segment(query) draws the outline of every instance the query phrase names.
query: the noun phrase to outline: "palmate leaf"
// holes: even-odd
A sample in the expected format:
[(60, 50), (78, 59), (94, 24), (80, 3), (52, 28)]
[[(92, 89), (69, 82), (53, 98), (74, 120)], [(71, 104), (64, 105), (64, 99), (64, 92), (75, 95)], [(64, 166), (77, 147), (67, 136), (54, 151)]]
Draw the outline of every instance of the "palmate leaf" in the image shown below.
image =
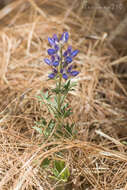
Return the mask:
[[(41, 101), (42, 103), (44, 103), (44, 104), (50, 104), (50, 105), (53, 105), (53, 102), (51, 101), (51, 95), (50, 96), (48, 91), (46, 93), (43, 93), (42, 91), (40, 92), (41, 96), (37, 96), (38, 100)], [(45, 99), (43, 100), (43, 99)], [(46, 100), (44, 101), (44, 100)]]
[(50, 135), (53, 130), (55, 126), (55, 122), (52, 118), (49, 122), (48, 126), (47, 126), (43, 132), (45, 136), (46, 137), (50, 136)]
[(42, 128), (36, 127), (38, 126), (33, 126), (32, 128), (34, 129), (41, 134), (42, 134)]
[(64, 161), (59, 160), (55, 160), (54, 163), (53, 170), (53, 174), (55, 179), (64, 181), (65, 183), (67, 181), (70, 175), (69, 169), (67, 168)]
[(43, 127), (47, 125), (47, 124), (46, 120), (43, 116), (40, 121), (35, 122), (36, 126), (41, 127)]
[(49, 92), (47, 90), (46, 93), (44, 93), (41, 91), (40, 93), (45, 100), (47, 100), (49, 97)]
[(55, 97), (53, 101), (53, 97), (51, 100), (51, 95), (49, 95), (48, 91), (45, 93), (43, 93), (42, 91), (40, 92), (41, 96), (37, 96), (38, 99), (41, 103), (46, 105), (48, 109), (48, 110), (50, 113), (55, 115), (56, 113), (56, 109), (54, 108), (58, 105), (57, 104)]
[(55, 118), (67, 118), (68, 117), (73, 113), (71, 108), (69, 108), (67, 107), (69, 106), (67, 102), (65, 105), (62, 105), (64, 106), (60, 105), (62, 106), (60, 111), (58, 109), (56, 105), (54, 108), (54, 114)]
[(51, 160), (49, 158), (45, 158), (42, 162), (40, 166), (40, 167), (45, 168), (47, 168), (49, 165)]
[(73, 122), (70, 126), (68, 122), (65, 126), (64, 124), (64, 127), (66, 130), (68, 134), (68, 135), (72, 136), (73, 134), (73, 129), (75, 124)]
[(71, 84), (70, 80), (69, 80), (65, 83), (64, 87), (65, 89), (69, 89), (69, 88)]
[(54, 134), (55, 137), (58, 138), (64, 137), (65, 138), (74, 138), (77, 133), (77, 131), (75, 129), (75, 123), (70, 124), (68, 123), (64, 124), (60, 125), (62, 124), (57, 125), (57, 129), (55, 133)]
[(39, 122), (35, 122), (36, 125), (32, 127), (34, 129), (41, 134), (45, 134), (43, 135), (47, 138), (51, 133), (55, 126), (55, 120), (51, 119), (48, 124), (45, 119), (46, 118), (42, 118)]
[(35, 126), (31, 127), (41, 134), (43, 133), (43, 129), (45, 125), (46, 127), (47, 123), (45, 119), (46, 118), (41, 118), (41, 120), (37, 122), (35, 122)]
[(62, 91), (57, 87), (53, 89), (52, 88), (52, 92), (55, 92), (55, 94), (58, 94)]
[(73, 113), (71, 108), (68, 108), (69, 104), (67, 102), (61, 109), (62, 114), (63, 118), (67, 118), (68, 117)]
[(72, 82), (69, 80), (68, 79), (64, 85), (63, 85), (61, 89), (60, 90), (58, 85), (57, 83), (56, 88), (55, 88), (50, 91), (55, 92), (55, 94), (59, 94), (60, 93), (65, 95), (70, 91), (74, 90), (73, 86), (74, 87), (78, 84), (76, 82)]
[[(44, 104), (44, 101), (45, 100), (48, 100), (50, 97), (48, 91), (45, 93), (44, 94), (42, 90), (40, 93), (40, 95), (36, 96), (39, 101)], [(44, 100), (43, 100), (43, 99), (44, 99)]]
[(63, 85), (62, 92), (62, 93), (66, 94), (70, 91), (74, 90), (74, 88), (72, 87), (74, 87), (78, 84), (76, 82), (72, 82), (69, 80)]

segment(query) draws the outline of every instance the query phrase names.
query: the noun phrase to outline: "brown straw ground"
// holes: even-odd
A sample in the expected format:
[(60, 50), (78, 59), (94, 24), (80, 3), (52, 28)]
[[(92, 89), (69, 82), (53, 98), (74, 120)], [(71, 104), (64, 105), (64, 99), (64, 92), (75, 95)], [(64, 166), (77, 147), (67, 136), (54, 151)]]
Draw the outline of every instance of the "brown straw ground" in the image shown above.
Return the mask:
[[(99, 29), (97, 24), (105, 19), (109, 16), (108, 21), (110, 25), (117, 23), (117, 19), (110, 9), (108, 9), (108, 16), (104, 10), (99, 9), (100, 18), (99, 22), (95, 10), (86, 8), (88, 1), (68, 0), (14, 0), (4, 5), (0, 11), (0, 190), (53, 190), (57, 189), (80, 190), (127, 190), (127, 92), (126, 77), (114, 72), (114, 67), (127, 62), (127, 56), (120, 56), (112, 45), (108, 43), (108, 37), (107, 33), (98, 33)], [(34, 122), (39, 120), (43, 116), (50, 117), (45, 107), (41, 106), (36, 97), (40, 90), (46, 90), (50, 88), (54, 85), (54, 81), (47, 81), (47, 76), (50, 71), (48, 66), (42, 60), (47, 56), (46, 49), (48, 46), (47, 38), (55, 33), (59, 35), (64, 31), (68, 31), (70, 35), (69, 43), (75, 48), (79, 49), (80, 52), (75, 61), (75, 66), (81, 73), (74, 79), (77, 83), (76, 91), (72, 92), (68, 98), (73, 110), (73, 114), (72, 118), (76, 123), (78, 129), (78, 133), (76, 139), (62, 139), (57, 141), (52, 139), (45, 142), (42, 136), (33, 130)], [(48, 178), (50, 172), (43, 170), (40, 166), (43, 160), (48, 157), (52, 158), (56, 158), (59, 151), (64, 152), (64, 157), (60, 158), (65, 161), (71, 174), (67, 183), (59, 183)], [(95, 7), (99, 3), (90, 1)]]

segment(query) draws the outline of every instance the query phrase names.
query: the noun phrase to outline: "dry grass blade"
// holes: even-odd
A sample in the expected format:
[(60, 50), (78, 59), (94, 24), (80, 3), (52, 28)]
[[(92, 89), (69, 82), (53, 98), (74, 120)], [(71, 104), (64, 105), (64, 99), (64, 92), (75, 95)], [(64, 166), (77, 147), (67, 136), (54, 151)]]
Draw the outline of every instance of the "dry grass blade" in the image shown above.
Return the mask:
[(21, 6), (21, 4), (22, 4), (27, 0), (17, 0), (19, 1), (15, 1), (11, 3), (6, 6), (1, 10), (0, 11), (0, 19), (2, 19), (13, 11), (15, 10), (13, 9), (19, 8), (17, 7)]

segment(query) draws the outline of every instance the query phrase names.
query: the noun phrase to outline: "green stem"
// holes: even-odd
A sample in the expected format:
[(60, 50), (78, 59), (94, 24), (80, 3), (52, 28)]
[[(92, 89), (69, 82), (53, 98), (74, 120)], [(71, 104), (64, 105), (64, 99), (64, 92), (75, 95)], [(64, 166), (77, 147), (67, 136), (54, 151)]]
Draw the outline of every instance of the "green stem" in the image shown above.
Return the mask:
[(60, 73), (59, 78), (59, 87), (58, 100), (58, 111), (61, 112), (61, 94), (60, 89), (61, 91), (61, 86), (62, 78)]
[(61, 59), (58, 71), (59, 73), (59, 79), (58, 83), (59, 83), (58, 87), (59, 91), (58, 96), (58, 110), (61, 114), (61, 93), (62, 79), (62, 74), (60, 72), (62, 68), (62, 46), (60, 49), (60, 55)]

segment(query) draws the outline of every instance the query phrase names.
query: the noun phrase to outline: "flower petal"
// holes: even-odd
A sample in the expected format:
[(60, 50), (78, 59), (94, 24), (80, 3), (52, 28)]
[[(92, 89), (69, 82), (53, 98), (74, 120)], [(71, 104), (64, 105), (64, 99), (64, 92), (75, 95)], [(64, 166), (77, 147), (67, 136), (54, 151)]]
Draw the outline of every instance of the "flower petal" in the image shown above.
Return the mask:
[(73, 76), (76, 76), (80, 73), (77, 71), (72, 71), (70, 74)]
[(60, 39), (60, 41), (62, 41), (64, 37), (64, 33), (63, 33)]
[(62, 69), (61, 68), (60, 73), (63, 73), (64, 70)]
[(44, 61), (46, 64), (51, 65), (51, 61), (49, 59), (45, 58)]
[(56, 75), (58, 71), (54, 68), (53, 67), (53, 71)]
[(71, 57), (75, 57), (79, 52), (79, 50), (75, 50), (71, 53)]
[(59, 47), (60, 46), (56, 45), (54, 47), (57, 52), (59, 49)]
[(53, 49), (48, 49), (48, 54), (51, 55), (55, 54), (57, 52)]
[(60, 40), (63, 44), (68, 41), (69, 36), (68, 32), (63, 32), (62, 36), (61, 36)]
[(73, 67), (72, 65), (68, 67), (67, 72), (70, 73)]
[(66, 81), (68, 78), (68, 77), (64, 72), (62, 76)]
[(52, 73), (47, 76), (51, 79), (53, 79), (55, 77), (55, 73)]
[(68, 53), (67, 49), (63, 54), (64, 57), (66, 57)]
[(58, 60), (57, 62), (56, 60), (54, 63), (53, 61), (53, 66), (57, 67), (59, 64)]
[(57, 54), (56, 53), (56, 58), (59, 62), (61, 59), (61, 57)]
[(52, 38), (48, 37), (48, 41), (51, 46), (54, 46), (54, 40)]
[(68, 56), (66, 58), (66, 63), (71, 63), (72, 62), (72, 58)]
[(56, 34), (53, 35), (54, 42), (58, 42), (58, 38)]
[(55, 60), (55, 56), (53, 54), (51, 57), (51, 61), (54, 62)]
[(65, 42), (67, 42), (69, 38), (69, 36), (68, 32), (66, 32), (64, 33), (65, 37)]
[(72, 48), (72, 46), (68, 46), (68, 49), (67, 50), (69, 54), (71, 54)]

